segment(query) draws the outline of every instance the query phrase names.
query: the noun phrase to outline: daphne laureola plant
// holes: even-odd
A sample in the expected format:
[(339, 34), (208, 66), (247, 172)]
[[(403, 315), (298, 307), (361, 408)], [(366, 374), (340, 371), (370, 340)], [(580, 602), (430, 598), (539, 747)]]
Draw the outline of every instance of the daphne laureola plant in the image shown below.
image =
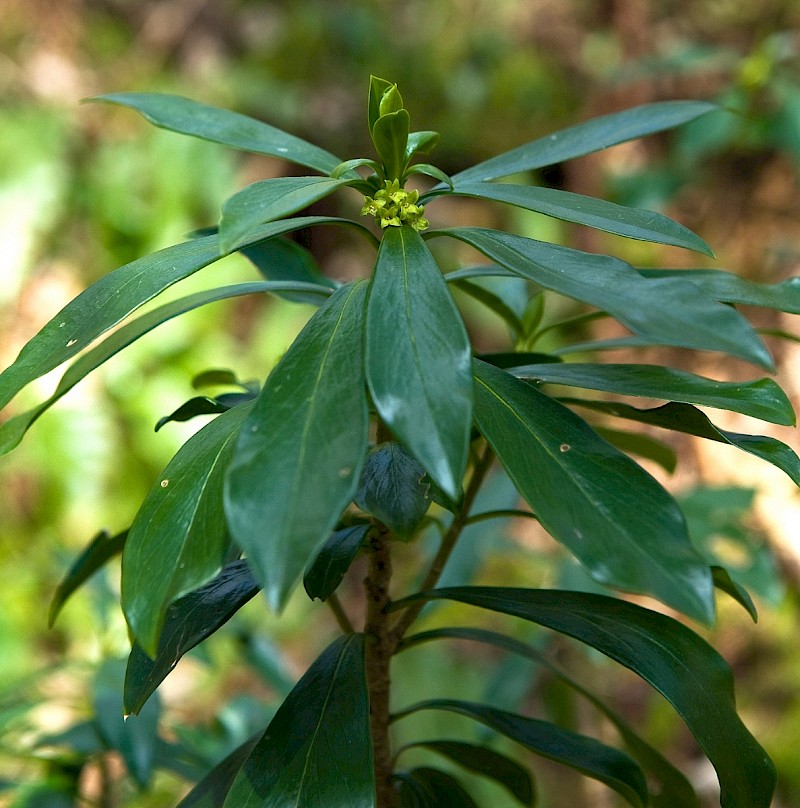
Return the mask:
[[(2, 450), (10, 451), (41, 414), (101, 363), (166, 321), (214, 301), (264, 292), (319, 306), (263, 384), (191, 400), (159, 423), (213, 413), (214, 417), (182, 446), (147, 495), (128, 530), (92, 541), (57, 590), (50, 618), (91, 573), (122, 550), (121, 603), (134, 641), (123, 690), (126, 713), (138, 713), (182, 655), (212, 634), (261, 589), (278, 612), (302, 579), (308, 596), (329, 605), (343, 630), (294, 687), (267, 727), (211, 770), (180, 804), (189, 806), (417, 807), (477, 805), (454, 769), (499, 782), (514, 803), (534, 804), (532, 773), (487, 740), (422, 737), (410, 745), (431, 755), (429, 765), (406, 768), (391, 740), (392, 726), (412, 713), (435, 710), (463, 715), (523, 747), (602, 782), (634, 806), (698, 806), (690, 781), (589, 690), (520, 639), (483, 628), (442, 625), (411, 633), (423, 606), (437, 600), (470, 605), (469, 615), (501, 613), (575, 639), (637, 673), (671, 703), (716, 769), (725, 808), (767, 808), (776, 779), (771, 761), (737, 715), (730, 669), (716, 651), (682, 621), (618, 597), (565, 590), (462, 585), (436, 588), (443, 570), (466, 526), (509, 513), (474, 510), (476, 496), (493, 467), (508, 476), (531, 518), (572, 554), (596, 581), (611, 589), (650, 596), (690, 619), (709, 626), (715, 618), (715, 589), (753, 609), (747, 594), (722, 567), (711, 567), (693, 547), (678, 503), (628, 452), (664, 461), (665, 447), (623, 426), (641, 423), (730, 445), (773, 464), (800, 484), (800, 462), (793, 451), (775, 438), (729, 432), (717, 427), (699, 407), (722, 408), (780, 425), (794, 424), (793, 407), (771, 379), (729, 383), (654, 364), (563, 361), (568, 355), (595, 356), (612, 347), (666, 346), (716, 352), (771, 371), (772, 356), (737, 304), (800, 312), (800, 280), (765, 286), (720, 270), (638, 270), (621, 260), (481, 227), (430, 228), (427, 216), (440, 199), (457, 196), (500, 202), (635, 239), (712, 254), (700, 237), (663, 215), (549, 188), (499, 181), (695, 120), (716, 108), (700, 101), (658, 102), (602, 117), (530, 142), (451, 176), (419, 158), (434, 150), (438, 134), (413, 130), (397, 85), (373, 76), (369, 87), (368, 124), (377, 157), (347, 160), (252, 118), (170, 95), (122, 93), (92, 99), (135, 109), (154, 125), (247, 151), (283, 158), (316, 173), (256, 181), (224, 202), (219, 228), (125, 265), (90, 286), (41, 329), (0, 378), (2, 406), (29, 383), (79, 353), (51, 397), (30, 411), (11, 415), (0, 428)], [(550, 722), (462, 699), (441, 683), (441, 698), (391, 706), (391, 659), (409, 649), (453, 640), (470, 641), (536, 660), (595, 706), (618, 729), (619, 749)], [(341, 284), (323, 275), (308, 252), (286, 236), (315, 227), (349, 228), (377, 250), (370, 277)], [(613, 317), (632, 333), (623, 339), (535, 352), (547, 301), (558, 295), (586, 305), (586, 318)], [(206, 266), (240, 250), (264, 278), (195, 293), (128, 319), (141, 305)], [(452, 289), (503, 316), (513, 337), (509, 351), (475, 356)], [(345, 187), (364, 196), (356, 220), (295, 214)], [(429, 244), (455, 240), (474, 248), (486, 261), (443, 273)], [(363, 615), (336, 594), (357, 556), (364, 556)], [(485, 278), (527, 280), (528, 308), (518, 313)], [(392, 565), (427, 557), (409, 592), (392, 583)], [(397, 552), (438, 524), (436, 552)], [(212, 371), (195, 381), (239, 385), (233, 372)], [(663, 399), (662, 406), (641, 409), (614, 397)], [(412, 174), (420, 177), (424, 192), (405, 187)]]

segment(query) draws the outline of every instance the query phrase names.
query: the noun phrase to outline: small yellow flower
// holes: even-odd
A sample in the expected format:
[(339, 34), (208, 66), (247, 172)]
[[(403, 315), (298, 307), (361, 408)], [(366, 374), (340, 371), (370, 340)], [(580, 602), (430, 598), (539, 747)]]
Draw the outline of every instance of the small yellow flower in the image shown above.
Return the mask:
[(423, 216), (424, 206), (417, 204), (419, 196), (418, 191), (406, 191), (400, 188), (398, 179), (392, 181), (386, 180), (384, 188), (377, 191), (374, 197), (366, 197), (360, 214), (374, 216), (377, 224), (381, 227), (409, 225), (419, 232), (425, 229), (430, 225)]

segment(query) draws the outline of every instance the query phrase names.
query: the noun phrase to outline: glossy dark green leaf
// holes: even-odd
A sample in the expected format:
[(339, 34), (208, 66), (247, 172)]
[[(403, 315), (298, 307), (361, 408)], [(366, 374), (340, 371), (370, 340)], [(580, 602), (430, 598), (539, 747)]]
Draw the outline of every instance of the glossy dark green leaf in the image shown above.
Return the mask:
[(563, 361), (559, 357), (548, 354), (532, 352), (497, 352), (495, 353), (486, 353), (476, 354), (476, 357), (482, 361), (502, 369), (514, 368), (524, 364), (558, 363)]
[(778, 440), (767, 436), (757, 436), (725, 431), (715, 426), (702, 411), (689, 404), (672, 403), (651, 409), (639, 409), (622, 403), (577, 399), (561, 399), (565, 402), (620, 417), (727, 444), (752, 454), (774, 465), (786, 473), (800, 487), (800, 459), (790, 447)]
[(718, 566), (711, 566), (715, 586), (726, 593), (743, 607), (747, 611), (754, 623), (758, 623), (758, 613), (755, 605), (750, 595), (745, 588), (733, 580), (729, 572), (725, 568)]
[(567, 356), (571, 354), (592, 352), (609, 351), (633, 348), (648, 348), (658, 344), (657, 342), (639, 337), (621, 337), (599, 340), (592, 340), (570, 344), (553, 349), (553, 354), (560, 356)]
[(670, 617), (612, 597), (568, 591), (489, 587), (460, 587), (433, 591), (395, 602), (391, 608), (398, 609), (417, 599), (448, 599), (523, 618), (580, 640), (632, 670), (665, 696), (681, 716), (717, 771), (722, 791), (722, 808), (766, 808), (770, 805), (776, 777), (772, 762), (744, 725), (736, 712), (732, 674), (727, 664), (711, 646), (685, 626)]
[(216, 765), (189, 793), (178, 805), (177, 808), (222, 808), (227, 795), (238, 773), (258, 742), (260, 735), (259, 733), (237, 748)]
[(520, 366), (510, 370), (516, 377), (625, 395), (661, 399), (696, 404), (733, 411), (774, 423), (791, 426), (795, 424), (795, 415), (790, 401), (781, 388), (769, 378), (745, 382), (721, 382), (684, 371), (657, 365), (633, 364), (551, 363), (549, 364)]
[(451, 187), (452, 183), (449, 176), (435, 166), (428, 164), (416, 164), (406, 169), (405, 173), (406, 177), (418, 174), (431, 177)]
[(274, 292), (290, 289), (305, 290), (302, 294), (314, 294), (322, 301), (329, 293), (325, 288), (297, 283), (269, 282), (252, 282), (223, 287), (194, 294), (160, 307), (119, 328), (101, 343), (82, 356), (67, 369), (53, 394), (43, 402), (30, 410), (10, 418), (0, 426), (0, 454), (5, 454), (17, 446), (33, 423), (64, 395), (91, 372), (126, 347), (158, 326), (171, 319), (206, 304), (236, 296), (255, 293)]
[(602, 116), (538, 139), (496, 156), (463, 171), (453, 177), (456, 187), (462, 183), (495, 179), (551, 165), (607, 148), (620, 143), (680, 126), (718, 108), (712, 104), (695, 101), (668, 101), (638, 106), (620, 112)]
[[(50, 371), (85, 348), (95, 339), (117, 324), (135, 310), (169, 287), (219, 259), (217, 236), (207, 236), (164, 249), (119, 268), (103, 277), (71, 301), (26, 344), (13, 364), (0, 374), (0, 408), (28, 383)], [(328, 217), (298, 217), (288, 221), (268, 224), (254, 232), (250, 244), (305, 227), (327, 223), (347, 223), (347, 221)]]
[(505, 372), (475, 360), (475, 415), (477, 424), (521, 494), (531, 506), (544, 528), (579, 559), (593, 578), (606, 585), (650, 595), (700, 621), (710, 623), (715, 615), (711, 572), (690, 541), (683, 515), (675, 500), (639, 465), (598, 436), (585, 422), (561, 404)]
[(651, 784), (650, 805), (654, 808), (699, 808), (699, 800), (692, 786), (683, 774), (679, 771), (654, 748), (637, 735), (626, 723), (599, 698), (580, 684), (551, 661), (544, 653), (533, 647), (511, 637), (484, 629), (459, 627), (435, 629), (410, 636), (403, 641), (400, 650), (404, 650), (425, 642), (443, 639), (467, 640), (490, 644), (515, 654), (532, 660), (545, 667), (557, 678), (583, 696), (615, 726), (629, 751), (645, 771)]
[(174, 668), (182, 656), (212, 634), (229, 620), (260, 589), (244, 559), (227, 564), (213, 580), (171, 604), (167, 610), (155, 658), (151, 659), (135, 641), (127, 665), (124, 688), (124, 708), (126, 714), (137, 714), (151, 695)]
[(157, 421), (154, 431), (158, 431), (166, 424), (172, 422), (185, 422), (201, 415), (218, 414), (226, 411), (231, 408), (214, 399), (204, 396), (190, 399), (168, 415), (161, 418)]
[(424, 808), (478, 808), (477, 804), (454, 777), (440, 770), (430, 767), (418, 767), (408, 772), (407, 777), (419, 786), (419, 790)]
[(505, 302), (502, 298), (480, 285), (474, 282), (462, 280), (452, 283), (455, 287), (481, 303), (498, 316), (506, 323), (515, 338), (520, 336), (524, 329), (519, 317)]
[(52, 599), (48, 615), (48, 627), (52, 627), (59, 613), (70, 596), (87, 580), (109, 560), (122, 552), (128, 534), (127, 530), (112, 536), (104, 530), (97, 534), (76, 559), (65, 576), (57, 587)]
[(647, 435), (611, 429), (599, 426), (593, 426), (595, 432), (619, 450), (655, 462), (670, 474), (674, 473), (677, 465), (677, 454), (673, 448)]
[(261, 224), (285, 218), (328, 196), (348, 183), (348, 179), (333, 179), (329, 177), (277, 177), (253, 183), (229, 198), (223, 205), (219, 228), (219, 247), (222, 254), (226, 253), (254, 228)]
[(335, 531), (326, 542), (310, 565), (304, 576), (304, 587), (311, 600), (317, 598), (324, 601), (337, 589), (347, 571), (356, 557), (370, 529), (370, 524), (360, 524)]
[(469, 267), (465, 267), (445, 273), (445, 280), (450, 283), (462, 280), (469, 280), (479, 278), (491, 277), (514, 278), (519, 278), (518, 274), (497, 265), (491, 264), (489, 265), (480, 265)]
[(430, 236), (446, 235), (470, 244), (496, 263), (542, 286), (606, 311), (638, 336), (658, 344), (721, 352), (739, 357), (769, 370), (774, 368), (773, 360), (757, 333), (743, 316), (733, 308), (701, 294), (690, 284), (683, 283), (680, 278), (644, 278), (633, 267), (617, 258), (583, 252), (497, 231), (473, 227), (431, 231)]
[(713, 251), (701, 238), (679, 223), (657, 212), (623, 206), (603, 200), (552, 188), (485, 182), (458, 182), (453, 194), (502, 202), (557, 218), (633, 239), (681, 247), (699, 252), (713, 257)]
[(380, 116), (380, 107), (384, 94), (396, 85), (386, 80), (372, 75), (370, 79), (368, 98), (368, 126), (370, 133), (376, 122)]
[[(410, 159), (416, 154), (429, 154), (434, 150), (440, 139), (440, 135), (437, 131), (418, 131), (409, 133), (406, 151), (406, 158)], [(448, 178), (445, 182), (450, 182)]]
[(395, 435), (421, 463), (431, 477), (451, 499), (458, 499), (465, 467), (472, 416), (472, 392), (469, 339), (462, 320), (434, 259), (421, 237), (410, 227), (388, 227), (384, 233), (370, 288), (366, 320), (366, 361), (367, 377), (372, 397), (379, 414)]
[(315, 314), (270, 375), (242, 429), (226, 479), (225, 510), (233, 539), (247, 554), (273, 608), (280, 609), (308, 563), (328, 538), (341, 514), (354, 496), (367, 447), (369, 421), (362, 356), (363, 320), (366, 282), (360, 282), (340, 288)]
[(167, 607), (175, 600), (209, 581), (223, 566), (229, 542), (222, 505), (223, 479), (237, 435), (250, 410), (250, 405), (243, 405), (220, 415), (189, 439), (170, 462), (143, 502), (130, 529), (123, 556), (121, 598), (126, 617), (135, 637), (149, 655), (155, 656)]
[[(243, 248), (240, 252), (253, 263), (257, 270), (267, 279), (273, 281), (295, 281), (326, 286), (333, 290), (338, 286), (323, 274), (310, 251), (295, 242), (285, 238), (275, 238)], [(317, 306), (324, 300), (318, 295), (287, 291), (277, 294), (293, 302), (307, 303)]]
[(357, 506), (376, 517), (388, 527), (400, 538), (408, 538), (413, 534), (425, 515), (431, 502), (430, 487), (425, 470), (413, 456), (407, 453), (398, 442), (385, 442), (371, 449), (365, 461), (355, 499)]
[(410, 118), (408, 113), (404, 108), (394, 112), (381, 115), (376, 122), (372, 129), (372, 139), (376, 150), (384, 166), (386, 178), (390, 180), (400, 179), (405, 165), (405, 156), (409, 132)]
[(396, 84), (393, 84), (385, 90), (381, 96), (378, 110), (379, 118), (388, 115), (401, 111), (404, 107), (403, 99)]
[(531, 777), (528, 770), (512, 759), (488, 747), (453, 740), (415, 741), (409, 748), (420, 747), (433, 751), (449, 759), (467, 770), (495, 781), (501, 785), (524, 806), (534, 806), (535, 794)]
[(467, 716), (502, 734), (538, 754), (575, 769), (585, 775), (602, 782), (619, 793), (632, 805), (642, 808), (647, 804), (648, 794), (645, 779), (639, 766), (626, 754), (603, 744), (595, 739), (580, 735), (551, 723), (522, 716), (488, 706), (459, 700), (445, 699), (435, 699), (418, 703), (396, 714), (395, 719), (425, 709), (445, 710)]
[(371, 808), (376, 804), (369, 719), (369, 703), (364, 666), (364, 635), (354, 634), (339, 638), (325, 650), (301, 679), (284, 702), (238, 774), (224, 804), (225, 808)]
[(172, 131), (201, 138), (240, 150), (274, 156), (326, 174), (341, 162), (339, 158), (316, 146), (263, 122), (238, 113), (197, 102), (181, 96), (155, 93), (111, 93), (88, 99), (88, 101), (110, 103), (132, 108), (154, 125)]
[(102, 665), (95, 676), (92, 697), (95, 724), (102, 738), (109, 748), (119, 752), (130, 774), (138, 785), (143, 788), (149, 786), (156, 764), (156, 750), (159, 744), (157, 734), (160, 706), (157, 698), (152, 699), (138, 716), (124, 716), (122, 701), (122, 682), (124, 670), (124, 660), (109, 660)]
[[(343, 162), (330, 172), (331, 178), (338, 179), (344, 175), (356, 168), (363, 167), (369, 168), (373, 174), (377, 174), (381, 170), (378, 162), (369, 158), (355, 158)], [(353, 187), (361, 187), (365, 185), (369, 187), (369, 182), (363, 182), (365, 183), (353, 182)]]
[(800, 278), (794, 277), (772, 284), (761, 283), (746, 279), (724, 270), (704, 269), (689, 270), (647, 269), (639, 269), (640, 274), (647, 278), (677, 277), (686, 282), (690, 283), (702, 294), (722, 302), (756, 306), (774, 309), (794, 314), (800, 314)]

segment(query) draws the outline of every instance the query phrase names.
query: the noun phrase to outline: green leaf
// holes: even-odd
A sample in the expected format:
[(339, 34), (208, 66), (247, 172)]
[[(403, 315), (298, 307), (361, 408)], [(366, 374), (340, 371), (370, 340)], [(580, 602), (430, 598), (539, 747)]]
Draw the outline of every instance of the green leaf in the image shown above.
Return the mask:
[[(201, 372), (192, 377), (192, 387), (195, 389), (201, 389), (205, 387), (224, 386), (232, 386), (241, 388), (244, 390), (249, 391), (253, 382), (241, 382), (234, 371), (230, 369), (220, 368), (213, 368)], [(255, 391), (259, 389), (257, 385)]]
[(615, 204), (604, 200), (552, 188), (483, 182), (465, 183), (461, 182), (452, 190), (455, 195), (498, 201), (628, 238), (686, 248), (713, 257), (713, 251), (701, 238), (679, 223), (659, 213)]
[(357, 506), (376, 517), (388, 527), (400, 538), (405, 539), (412, 535), (424, 517), (431, 502), (425, 469), (396, 442), (385, 442), (371, 449), (365, 461), (355, 499)]
[(578, 353), (593, 353), (605, 351), (634, 348), (648, 348), (658, 343), (651, 340), (638, 337), (621, 337), (599, 340), (593, 340), (570, 344), (552, 349), (553, 354), (559, 356), (566, 356)]
[(334, 179), (327, 177), (279, 177), (253, 183), (226, 200), (222, 207), (222, 215), (219, 225), (219, 246), (221, 254), (227, 253), (254, 228), (261, 224), (285, 218), (328, 196), (338, 189), (348, 184), (348, 179)]
[(131, 776), (142, 789), (149, 785), (156, 763), (157, 734), (160, 706), (158, 699), (154, 699), (136, 716), (124, 717), (122, 705), (122, 678), (124, 670), (124, 661), (113, 659), (103, 663), (95, 676), (92, 697), (95, 723), (99, 733), (108, 747), (119, 752)]
[(177, 808), (221, 808), (236, 776), (253, 750), (260, 736), (255, 735), (228, 755), (209, 772), (189, 793), (178, 805)]
[(260, 588), (252, 576), (246, 561), (240, 560), (227, 564), (213, 580), (175, 601), (167, 610), (155, 658), (151, 660), (138, 643), (134, 643), (127, 664), (124, 688), (124, 708), (127, 715), (139, 713), (145, 703), (176, 665), (183, 655), (202, 642), (228, 621)]
[(599, 582), (628, 591), (648, 594), (700, 621), (710, 624), (714, 615), (713, 589), (709, 569), (691, 543), (682, 512), (672, 497), (640, 466), (599, 437), (585, 422), (553, 399), (505, 372), (475, 360), (475, 415), (477, 424), (521, 494), (531, 506), (545, 530), (567, 547)]
[(247, 554), (273, 608), (281, 609), (304, 568), (325, 542), (356, 490), (367, 446), (369, 421), (362, 358), (363, 312), (367, 283), (361, 282), (341, 287), (314, 315), (271, 374), (242, 429), (226, 479), (225, 509), (233, 539)]
[[(364, 167), (369, 168), (375, 175), (381, 170), (380, 165), (374, 160), (367, 158), (355, 158), (343, 162), (330, 172), (332, 178), (337, 179), (359, 167)], [(360, 187), (362, 183), (354, 182), (354, 187)]]
[(405, 155), (409, 131), (410, 121), (408, 113), (404, 108), (394, 112), (380, 116), (372, 129), (372, 138), (376, 151), (384, 166), (386, 179), (391, 180), (400, 180), (405, 166)]
[(230, 407), (223, 404), (214, 399), (204, 396), (194, 397), (183, 404), (170, 414), (159, 419), (155, 426), (154, 431), (158, 431), (166, 424), (172, 422), (185, 422), (201, 415), (220, 414), (230, 409)]
[(370, 81), (368, 99), (368, 126), (370, 133), (381, 114), (380, 109), (381, 101), (385, 93), (393, 87), (397, 86), (393, 83), (372, 75)]
[[(409, 133), (406, 150), (406, 161), (410, 160), (415, 154), (430, 154), (436, 147), (440, 139), (440, 133), (433, 131), (419, 131)], [(453, 186), (448, 176), (446, 175), (439, 178), (450, 186)]]
[(452, 182), (449, 176), (435, 166), (428, 164), (421, 163), (408, 167), (405, 172), (405, 176), (408, 177), (417, 174), (428, 176), (438, 180), (452, 187)]
[[(450, 283), (462, 280), (471, 280), (477, 278), (493, 277), (514, 278), (519, 278), (518, 274), (497, 265), (487, 265), (481, 266), (467, 267), (445, 273), (444, 276), (446, 281)], [(437, 231), (429, 231), (434, 233)]]
[(638, 409), (628, 405), (614, 402), (592, 401), (581, 399), (560, 399), (564, 402), (636, 421), (734, 446), (774, 465), (786, 473), (800, 487), (800, 459), (790, 447), (778, 440), (767, 436), (757, 436), (725, 431), (715, 426), (703, 412), (688, 404), (672, 403), (653, 409)]
[(330, 293), (323, 287), (313, 287), (309, 284), (270, 282), (250, 282), (200, 292), (175, 301), (158, 308), (121, 327), (102, 342), (82, 356), (67, 369), (53, 394), (38, 406), (10, 418), (0, 426), (0, 454), (5, 454), (17, 446), (33, 423), (64, 395), (91, 372), (124, 348), (168, 320), (206, 304), (235, 296), (264, 292), (274, 292), (290, 289), (303, 289), (305, 294), (315, 294), (323, 299)]
[(477, 804), (454, 777), (440, 770), (429, 767), (418, 767), (407, 773), (406, 777), (418, 786), (424, 808), (478, 808)]
[[(0, 407), (4, 407), (25, 385), (53, 369), (82, 350), (96, 338), (117, 324), (135, 310), (169, 287), (219, 259), (217, 236), (208, 236), (169, 247), (125, 265), (103, 277), (71, 301), (26, 344), (13, 364), (0, 374)], [(253, 233), (250, 244), (301, 228), (326, 223), (347, 222), (330, 217), (299, 217), (288, 221), (268, 224)]]
[(518, 367), (523, 364), (558, 363), (562, 361), (559, 357), (547, 354), (532, 352), (499, 352), (497, 353), (486, 353), (476, 354), (476, 358), (495, 367), (503, 369)]
[(580, 640), (635, 672), (662, 694), (677, 710), (717, 771), (722, 791), (722, 808), (768, 808), (775, 785), (775, 770), (768, 756), (747, 730), (736, 712), (732, 675), (729, 667), (714, 649), (688, 628), (672, 618), (612, 597), (567, 591), (490, 587), (460, 587), (432, 591), (394, 602), (389, 610), (401, 609), (414, 600), (448, 599), (523, 618)]
[(364, 635), (352, 634), (338, 639), (323, 652), (290, 693), (240, 771), (223, 806), (227, 808), (296, 808), (374, 808), (375, 792), (369, 718), (369, 702), (364, 669)]
[(729, 573), (725, 568), (718, 566), (711, 567), (715, 587), (726, 593), (736, 601), (747, 611), (754, 623), (758, 623), (758, 614), (754, 603), (751, 597), (745, 588), (733, 580)]
[(467, 182), (491, 180), (551, 165), (604, 149), (617, 144), (679, 126), (717, 109), (716, 105), (695, 101), (668, 101), (639, 106), (593, 119), (530, 142), (469, 168), (452, 177), (456, 187)]
[(637, 364), (549, 363), (538, 365), (523, 365), (509, 370), (514, 376), (526, 379), (536, 379), (543, 382), (597, 390), (625, 395), (653, 398), (696, 404), (733, 411), (776, 424), (791, 426), (795, 424), (795, 415), (790, 401), (782, 389), (772, 380), (767, 378), (748, 382), (721, 382), (684, 371), (655, 365)]
[(435, 741), (421, 741), (410, 744), (407, 748), (421, 747), (435, 752), (449, 759), (465, 769), (481, 776), (494, 780), (501, 785), (524, 806), (534, 806), (535, 794), (532, 780), (528, 771), (514, 760), (487, 747), (453, 740), (437, 740)]
[(51, 601), (48, 617), (48, 627), (52, 627), (61, 610), (68, 599), (75, 591), (110, 559), (122, 552), (128, 534), (127, 530), (112, 536), (107, 531), (103, 530), (96, 535), (73, 563), (67, 574), (58, 585)]
[(324, 601), (337, 589), (347, 571), (356, 557), (370, 529), (370, 524), (360, 524), (334, 532), (311, 563), (304, 576), (304, 587), (311, 600), (317, 598)]
[(405, 650), (425, 642), (442, 639), (468, 640), (490, 644), (534, 661), (545, 667), (556, 677), (583, 696), (615, 726), (629, 751), (642, 767), (653, 782), (650, 803), (654, 808), (699, 808), (699, 800), (690, 783), (678, 770), (655, 749), (638, 736), (624, 721), (601, 700), (549, 660), (545, 654), (533, 647), (508, 636), (484, 629), (459, 627), (435, 629), (416, 634), (404, 639), (399, 650)]
[(673, 448), (651, 437), (646, 435), (611, 429), (599, 426), (593, 426), (594, 431), (611, 444), (625, 453), (635, 455), (655, 462), (670, 474), (674, 473), (677, 465), (677, 454)]
[(158, 127), (225, 145), (240, 150), (277, 157), (327, 174), (341, 162), (339, 158), (308, 142), (265, 123), (242, 114), (203, 104), (181, 96), (153, 93), (112, 93), (91, 98), (86, 101), (116, 104), (134, 109), (150, 122)]
[[(339, 286), (323, 274), (310, 251), (295, 242), (285, 238), (276, 238), (257, 243), (239, 250), (267, 280), (309, 283), (328, 287), (332, 292)], [(312, 293), (287, 291), (275, 293), (289, 301), (319, 306), (323, 299), (318, 294)]]
[(770, 370), (775, 366), (772, 359), (760, 338), (746, 319), (733, 308), (701, 295), (691, 284), (685, 284), (678, 278), (645, 279), (630, 265), (616, 258), (587, 253), (518, 236), (480, 228), (452, 228), (446, 230), (429, 232), (429, 236), (447, 235), (469, 244), (500, 265), (546, 288), (589, 304), (607, 312), (637, 335), (657, 344), (723, 352), (741, 358)]
[(155, 656), (167, 607), (175, 600), (204, 584), (219, 571), (224, 562), (229, 543), (222, 505), (223, 477), (232, 452), (235, 439), (250, 409), (250, 405), (243, 405), (220, 415), (189, 439), (170, 462), (143, 502), (130, 529), (123, 556), (121, 598), (126, 617), (135, 637), (149, 656)]
[(471, 281), (462, 280), (453, 282), (453, 286), (480, 302), (504, 321), (511, 331), (514, 337), (518, 338), (523, 333), (524, 327), (519, 317), (506, 303), (502, 298), (478, 284)]
[(684, 281), (692, 284), (701, 294), (723, 302), (764, 307), (794, 314), (800, 314), (800, 278), (794, 277), (772, 284), (761, 283), (746, 279), (724, 270), (704, 269), (683, 269), (679, 270), (659, 269), (639, 269), (640, 274), (646, 278), (671, 278), (678, 277)]
[(454, 501), (459, 498), (467, 454), (472, 415), (472, 392), (469, 339), (462, 320), (434, 259), (421, 237), (409, 226), (386, 228), (371, 283), (366, 318), (366, 370), (370, 391), (378, 413), (395, 435), (419, 461), (439, 487)]
[(380, 100), (378, 112), (379, 112), (379, 118), (401, 111), (404, 107), (403, 99), (396, 84), (393, 84), (383, 92)]
[(444, 710), (467, 716), (502, 734), (538, 754), (575, 769), (585, 775), (602, 782), (619, 793), (632, 805), (642, 808), (647, 804), (647, 786), (640, 768), (627, 754), (607, 746), (592, 738), (580, 735), (551, 723), (514, 714), (485, 705), (450, 699), (433, 699), (416, 704), (396, 714), (396, 719), (424, 709)]

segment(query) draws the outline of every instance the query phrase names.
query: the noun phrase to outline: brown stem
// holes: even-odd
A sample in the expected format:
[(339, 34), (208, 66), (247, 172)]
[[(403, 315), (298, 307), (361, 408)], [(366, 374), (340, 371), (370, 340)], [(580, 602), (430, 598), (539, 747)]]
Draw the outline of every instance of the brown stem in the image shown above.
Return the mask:
[[(420, 591), (426, 591), (435, 587), (462, 531), (467, 524), (470, 510), (484, 478), (492, 463), (493, 455), (491, 448), (487, 445), (476, 463), (461, 506), (443, 537), (439, 549), (432, 562), (427, 574), (420, 587)], [(410, 626), (414, 622), (425, 605), (425, 601), (416, 601), (404, 610), (392, 629), (390, 633), (392, 648), (396, 648)]]
[(395, 808), (396, 800), (392, 782), (393, 768), (389, 730), (390, 708), (390, 664), (394, 647), (389, 629), (389, 617), (384, 611), (389, 602), (389, 585), (391, 574), (390, 536), (385, 528), (378, 528), (370, 537), (369, 569), (364, 582), (367, 602), (364, 632), (366, 636), (365, 663), (370, 705), (370, 722), (373, 750), (376, 791), (376, 808)]

